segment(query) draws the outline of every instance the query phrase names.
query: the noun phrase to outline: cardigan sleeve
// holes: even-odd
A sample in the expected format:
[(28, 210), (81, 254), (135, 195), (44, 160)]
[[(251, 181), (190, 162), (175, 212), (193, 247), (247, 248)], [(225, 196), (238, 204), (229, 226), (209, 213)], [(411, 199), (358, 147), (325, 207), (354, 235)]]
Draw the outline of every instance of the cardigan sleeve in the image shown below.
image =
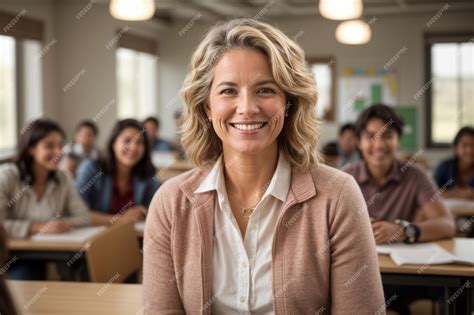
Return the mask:
[(172, 253), (172, 211), (170, 202), (166, 203), (170, 206), (165, 207), (164, 202), (165, 198), (173, 198), (173, 196), (167, 195), (164, 191), (167, 185), (163, 185), (155, 195), (149, 208), (144, 235), (144, 245), (143, 249), (144, 253), (143, 282), (144, 314), (185, 314), (182, 304), (177, 285), (173, 279), (176, 279)]
[(385, 303), (374, 238), (365, 201), (359, 188), (353, 177), (348, 176), (341, 187), (338, 200), (330, 216), (329, 222), (331, 251), (330, 255), (331, 267), (331, 314), (352, 314), (355, 310), (362, 314), (385, 314)]

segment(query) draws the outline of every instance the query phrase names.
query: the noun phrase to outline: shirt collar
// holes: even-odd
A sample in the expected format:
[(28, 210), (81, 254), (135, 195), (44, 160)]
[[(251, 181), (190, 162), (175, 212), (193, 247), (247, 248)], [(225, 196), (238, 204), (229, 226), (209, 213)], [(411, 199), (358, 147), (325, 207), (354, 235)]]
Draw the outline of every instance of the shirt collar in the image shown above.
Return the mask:
[[(401, 180), (401, 169), (400, 165), (401, 165), (400, 161), (399, 161), (395, 159), (393, 163), (392, 164), (391, 169), (384, 184), (389, 182), (391, 181), (400, 182)], [(361, 161), (361, 166), (359, 174), (359, 178), (358, 182), (361, 184), (368, 182), (371, 178), (366, 164), (365, 161)]]
[[(282, 151), (279, 151), (279, 156), (277, 166), (269, 185), (263, 197), (267, 195), (271, 195), (285, 203), (287, 196), (290, 186), (291, 178), (291, 166)], [(202, 193), (215, 190), (225, 191), (224, 175), (223, 170), (222, 155), (221, 155), (209, 173), (201, 184), (193, 193)]]

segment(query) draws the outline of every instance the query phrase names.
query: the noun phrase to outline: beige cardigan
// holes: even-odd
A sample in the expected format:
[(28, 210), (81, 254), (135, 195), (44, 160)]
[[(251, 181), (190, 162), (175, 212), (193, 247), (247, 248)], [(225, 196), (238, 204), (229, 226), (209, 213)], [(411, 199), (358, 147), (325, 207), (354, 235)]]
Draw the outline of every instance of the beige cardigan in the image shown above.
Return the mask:
[[(351, 176), (332, 168), (322, 165), (307, 172), (298, 172), (293, 169), (289, 193), (275, 230), (272, 257), (273, 282), (272, 286), (275, 314), (281, 314), (385, 314), (385, 304), (375, 245), (365, 202), (355, 181)], [(144, 265), (143, 288), (145, 314), (210, 314), (214, 298), (212, 294), (214, 211), (216, 191), (198, 194), (193, 193), (206, 177), (209, 171), (194, 169), (164, 183), (155, 195), (149, 209), (144, 236)]]

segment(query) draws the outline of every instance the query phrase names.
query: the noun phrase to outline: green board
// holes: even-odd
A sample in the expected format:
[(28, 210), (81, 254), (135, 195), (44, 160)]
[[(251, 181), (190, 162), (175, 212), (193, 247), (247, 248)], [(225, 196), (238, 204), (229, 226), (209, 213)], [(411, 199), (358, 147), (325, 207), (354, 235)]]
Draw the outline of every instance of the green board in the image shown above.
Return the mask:
[(382, 100), (382, 85), (380, 84), (372, 84), (371, 87), (371, 96), (372, 104), (380, 103)]
[(395, 110), (405, 123), (403, 134), (400, 143), (400, 147), (402, 150), (413, 151), (418, 149), (417, 142), (417, 108), (410, 106), (404, 106), (402, 107), (394, 107)]

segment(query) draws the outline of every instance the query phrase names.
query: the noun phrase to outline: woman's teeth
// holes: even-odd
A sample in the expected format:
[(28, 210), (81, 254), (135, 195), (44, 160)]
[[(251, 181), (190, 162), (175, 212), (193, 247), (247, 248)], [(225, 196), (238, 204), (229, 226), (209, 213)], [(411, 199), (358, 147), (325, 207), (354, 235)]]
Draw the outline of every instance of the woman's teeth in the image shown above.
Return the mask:
[(264, 123), (260, 123), (258, 124), (254, 124), (250, 125), (244, 124), (233, 124), (234, 127), (240, 130), (248, 131), (249, 130), (256, 130), (262, 128), (264, 125)]

